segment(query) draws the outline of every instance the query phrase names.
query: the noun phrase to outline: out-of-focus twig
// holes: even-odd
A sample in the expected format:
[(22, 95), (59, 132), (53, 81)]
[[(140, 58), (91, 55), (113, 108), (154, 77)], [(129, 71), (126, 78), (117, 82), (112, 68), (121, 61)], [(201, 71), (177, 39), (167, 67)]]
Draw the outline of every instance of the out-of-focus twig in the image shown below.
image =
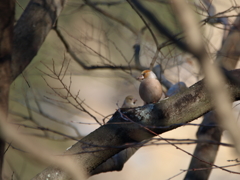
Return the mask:
[(208, 55), (201, 37), (200, 32), (195, 19), (190, 10), (186, 2), (182, 0), (176, 0), (172, 1), (172, 5), (177, 16), (185, 31), (185, 37), (188, 44), (186, 44), (174, 38), (171, 32), (166, 29), (149, 10), (146, 9), (139, 1), (133, 0), (134, 5), (149, 19), (158, 30), (158, 31), (162, 33), (170, 39), (174, 41), (181, 49), (193, 54), (197, 58), (201, 65), (205, 74), (206, 78), (205, 77), (206, 86), (212, 98), (211, 98), (215, 108), (220, 121), (224, 128), (226, 128), (229, 132), (239, 154), (240, 153), (239, 132), (234, 120), (235, 119), (232, 113), (230, 96), (224, 87), (225, 78), (219, 69), (215, 66), (210, 63), (210, 59)]
[(221, 65), (225, 68), (229, 70), (231, 70), (235, 68), (239, 59), (240, 55), (240, 49), (239, 51), (240, 43), (240, 17), (237, 17), (231, 29), (230, 30), (229, 34), (223, 44), (217, 55), (217, 57), (216, 62)]
[(116, 17), (112, 16), (112, 14), (108, 13), (105, 11), (104, 11), (98, 7), (89, 0), (84, 0), (84, 1), (88, 6), (92, 8), (97, 12), (111, 19), (116, 22), (117, 22), (128, 29), (129, 30), (134, 34), (137, 35), (138, 33), (137, 29), (133, 26), (127, 22), (122, 19), (120, 19)]
[(208, 0), (202, 0), (206, 6), (207, 7), (204, 7), (209, 16), (209, 17), (204, 21), (209, 23), (212, 24), (220, 23), (224, 25), (224, 31), (222, 40), (222, 44), (223, 44), (229, 31), (230, 26), (228, 20), (228, 18), (224, 17), (217, 17), (221, 14), (223, 14), (230, 11), (233, 8), (231, 8), (228, 10), (226, 10), (220, 13), (216, 14), (216, 10), (214, 6), (212, 1)]
[[(65, 126), (67, 126), (71, 128), (75, 131), (76, 134), (78, 139), (82, 138), (82, 136), (80, 132), (76, 126), (72, 123), (71, 122), (59, 119), (56, 118), (49, 114), (48, 114), (42, 110), (41, 106), (37, 106), (41, 108), (40, 109), (36, 109), (33, 107), (30, 108), (30, 111), (34, 111), (33, 112), (38, 114), (43, 117), (46, 118), (51, 121), (61, 124)], [(29, 116), (25, 116), (22, 114), (17, 112), (11, 111), (10, 110), (10, 114), (12, 114), (12, 115), (20, 117), (24, 119), (32, 121), (33, 123), (39, 126), (40, 126), (40, 125), (37, 120), (33, 117)], [(52, 137), (51, 137), (47, 134), (45, 134), (47, 138), (54, 139), (56, 138)], [(22, 106), (24, 104), (22, 104), (19, 102)], [(16, 99), (15, 101), (17, 102)]]
[[(28, 155), (34, 158), (38, 161), (44, 163), (55, 165), (59, 170), (54, 173), (54, 174), (49, 175), (53, 178), (64, 179), (64, 177), (66, 177), (70, 175), (73, 179), (86, 179), (86, 176), (84, 171), (80, 168), (79, 167), (80, 164), (77, 165), (76, 161), (73, 158), (64, 156), (60, 156), (57, 158), (50, 153), (50, 151), (45, 148), (44, 149), (41, 143), (41, 145), (36, 142), (33, 141), (29, 138), (16, 131), (16, 127), (8, 123), (2, 118), (0, 118), (0, 123), (2, 128), (1, 129), (1, 133), (2, 131), (4, 137), (12, 139), (16, 145), (22, 149), (27, 149), (28, 153)], [(67, 172), (70, 174), (65, 174), (63, 177), (61, 173), (60, 173), (60, 169), (63, 169)], [(42, 178), (45, 179), (49, 176), (48, 174), (42, 174)], [(3, 117), (1, 111), (0, 113), (0, 117)]]
[[(212, 145), (204, 143), (198, 143), (198, 145), (197, 145), (194, 153), (195, 155), (200, 157), (211, 163), (213, 163), (216, 157), (219, 145)], [(185, 177), (186, 180), (189, 179), (198, 179), (196, 178), (203, 179), (207, 179), (211, 172), (212, 167), (206, 164), (204, 164), (198, 161), (196, 161), (193, 157), (189, 166), (189, 169), (197, 169), (201, 167), (206, 167), (207, 168), (203, 171), (188, 171)], [(216, 126), (211, 128), (205, 127), (199, 127), (198, 133), (197, 135), (198, 139), (212, 140), (213, 139), (217, 141), (218, 142), (220, 142), (222, 133), (222, 129)], [(202, 124), (213, 124), (211, 125), (217, 124), (218, 120), (214, 111), (211, 111), (204, 116), (204, 121), (203, 119)], [(221, 50), (225, 50), (223, 51), (228, 52), (231, 51), (231, 47), (224, 45), (226, 46), (221, 47)], [(226, 59), (220, 58), (219, 53), (217, 59), (218, 60), (225, 60), (226, 65), (229, 64), (232, 66), (235, 64), (231, 64), (231, 60), (226, 62)], [(232, 44), (235, 40), (236, 39), (231, 39), (231, 34), (230, 34), (225, 43), (229, 43), (229, 40)], [(234, 32), (234, 28), (232, 28), (230, 32), (231, 33), (237, 33), (239, 32)], [(232, 53), (233, 53), (236, 48), (235, 47), (233, 51), (232, 49)], [(235, 23), (239, 21), (238, 18), (235, 22)]]
[(152, 68), (153, 68), (158, 56), (159, 50), (158, 48), (159, 44), (157, 39), (154, 33), (149, 25), (144, 18), (133, 5), (132, 5), (130, 0), (127, 0), (127, 1), (129, 4), (137, 14), (143, 22), (144, 23), (146, 27), (149, 31), (153, 39), (156, 46), (156, 51), (154, 56), (150, 64), (150, 65), (149, 69), (152, 70)]
[(13, 123), (14, 125), (18, 125), (26, 128), (40, 130), (42, 131), (46, 131), (54, 133), (62, 136), (66, 139), (67, 139), (76, 140), (74, 141), (80, 140), (76, 138), (60, 132), (47, 128), (40, 126), (33, 127), (31, 126), (17, 123)]
[(106, 6), (110, 7), (108, 6), (118, 5), (126, 2), (126, 0), (122, 0), (109, 2), (108, 0), (104, 1), (91, 1), (92, 5), (97, 6), (98, 4), (98, 6), (102, 5)]
[(211, 64), (210, 59), (203, 43), (199, 29), (197, 27), (196, 21), (186, 2), (182, 0), (174, 0), (173, 6), (176, 14), (185, 31), (186, 39), (188, 41), (191, 52), (195, 55), (202, 67), (205, 75), (206, 76), (205, 81), (208, 90), (211, 95), (213, 104), (214, 104), (217, 114), (219, 120), (223, 127), (228, 130), (233, 141), (236, 147), (237, 152), (240, 153), (240, 145), (239, 138), (240, 134), (238, 128), (235, 124), (235, 119), (232, 112), (232, 108), (230, 96), (224, 87), (225, 78), (221, 71), (218, 67)]

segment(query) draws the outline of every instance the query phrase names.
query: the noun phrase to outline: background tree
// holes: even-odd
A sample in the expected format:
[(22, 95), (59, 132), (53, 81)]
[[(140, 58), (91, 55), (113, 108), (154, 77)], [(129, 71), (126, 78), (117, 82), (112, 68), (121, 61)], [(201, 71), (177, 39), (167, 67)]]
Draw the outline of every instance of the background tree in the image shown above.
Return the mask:
[[(1, 13), (6, 14), (1, 16), (1, 80), (0, 90), (1, 96), (1, 131), (5, 146), (1, 145), (1, 159), (5, 159), (2, 175), (3, 179), (28, 179), (33, 176), (37, 179), (67, 179), (71, 178), (82, 179), (104, 171), (121, 170), (124, 164), (131, 156), (144, 165), (148, 179), (170, 178), (203, 179), (207, 179), (212, 169), (219, 169), (221, 177), (239, 178), (239, 171), (227, 168), (239, 165), (237, 155), (229, 156), (224, 155), (224, 164), (215, 163), (215, 158), (219, 147), (235, 148), (239, 154), (238, 129), (232, 111), (230, 100), (238, 100), (240, 96), (238, 82), (240, 71), (222, 71), (209, 62), (214, 61), (229, 70), (236, 68), (239, 57), (239, 34), (238, 1), (227, 2), (219, 1), (198, 1), (187, 4), (183, 1), (130, 1), (85, 1), (31, 0), (24, 9), (26, 2), (16, 2), (19, 9), (16, 13), (17, 21), (13, 29), (14, 1), (1, 1)], [(153, 68), (170, 97), (154, 105), (143, 106), (138, 95), (138, 81), (134, 78), (144, 69)], [(145, 164), (141, 152), (134, 154), (138, 149), (142, 150), (144, 146), (149, 146), (148, 151), (161, 144), (167, 144), (167, 147), (161, 146), (157, 149), (162, 151), (161, 158), (166, 157), (157, 168), (166, 171), (167, 164), (171, 164), (168, 175), (149, 173), (155, 168), (151, 161), (151, 168)], [(118, 109), (127, 94), (134, 94), (139, 100), (137, 109)], [(228, 130), (228, 135), (231, 141), (227, 143), (220, 143), (222, 128)], [(213, 109), (217, 111), (206, 114), (202, 123), (198, 121), (194, 124), (189, 123)], [(181, 80), (189, 86), (202, 78), (202, 71), (206, 75), (206, 79), (186, 89)], [(182, 157), (178, 161), (168, 155), (178, 154)], [(160, 134), (173, 130), (170, 138)], [(193, 155), (193, 147), (189, 148), (188, 144), (198, 144)], [(192, 131), (191, 136), (181, 136), (187, 131)], [(187, 124), (183, 132), (176, 128)], [(198, 127), (197, 140), (192, 137)], [(173, 167), (172, 161), (179, 162), (178, 167)], [(91, 178), (107, 177), (110, 173)], [(34, 166), (39, 168), (28, 174)], [(64, 157), (61, 155), (69, 145)], [(192, 10), (199, 16), (194, 18)], [(6, 114), (11, 114), (6, 122)], [(145, 179), (143, 171), (139, 175)], [(192, 159), (189, 168), (187, 168), (190, 159)], [(130, 173), (135, 171), (127, 168)], [(201, 66), (196, 65), (196, 59)], [(42, 171), (48, 165), (52, 166)], [(154, 160), (158, 159), (154, 153)], [(11, 90), (8, 98), (10, 84)], [(174, 153), (169, 153), (172, 148)], [(211, 178), (217, 178), (216, 174)], [(30, 162), (25, 161), (26, 157)]]

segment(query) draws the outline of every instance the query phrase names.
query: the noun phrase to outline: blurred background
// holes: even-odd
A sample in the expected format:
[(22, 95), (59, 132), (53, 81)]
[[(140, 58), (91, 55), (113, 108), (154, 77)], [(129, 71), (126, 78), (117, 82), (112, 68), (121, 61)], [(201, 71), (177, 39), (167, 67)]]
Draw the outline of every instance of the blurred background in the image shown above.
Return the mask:
[[(43, 145), (53, 150), (58, 154), (63, 152), (76, 141), (68, 139), (66, 134), (79, 140), (100, 126), (96, 120), (102, 124), (108, 120), (117, 108), (121, 106), (125, 97), (130, 94), (138, 99), (137, 103), (138, 107), (144, 105), (138, 94), (138, 87), (140, 83), (136, 78), (142, 72), (135, 67), (133, 46), (137, 44), (141, 46), (140, 57), (140, 64), (148, 69), (156, 51), (156, 45), (151, 35), (141, 19), (126, 1), (94, 1), (94, 6), (87, 5), (81, 0), (69, 0), (57, 23), (57, 31), (51, 30), (37, 55), (29, 66), (12, 84), (10, 98), (10, 116), (18, 126), (18, 130)], [(158, 179), (168, 179), (188, 168), (191, 157), (170, 145), (166, 144), (142, 147), (126, 163), (122, 171), (104, 173), (90, 177), (91, 180), (111, 179), (120, 180), (136, 179), (140, 180), (147, 179), (153, 180)], [(161, 48), (155, 65), (161, 64), (167, 79), (174, 84), (181, 81), (185, 82), (188, 87), (203, 78), (201, 71), (196, 61), (191, 55), (181, 51), (173, 44)], [(38, 163), (26, 155), (26, 149), (18, 149), (10, 139), (4, 164), (4, 178), (23, 180), (30, 179), (48, 166)], [(212, 60), (214, 60), (222, 42), (226, 29), (223, 23), (202, 23), (208, 15), (202, 1), (197, 1), (189, 1), (196, 14), (196, 19), (200, 25), (206, 45)], [(151, 10), (160, 21), (174, 33), (178, 34), (183, 31), (176, 20), (171, 6), (168, 1), (147, 0), (142, 2)], [(239, 11), (240, 0), (213, 0), (212, 3), (217, 13), (230, 10), (223, 14), (227, 17), (229, 24), (233, 23)], [(198, 126), (183, 126), (161, 135), (165, 138), (186, 139), (195, 139)], [(222, 166), (234, 163), (230, 161), (238, 158), (233, 148), (220, 146), (215, 165)], [(209, 179), (239, 179), (239, 175), (231, 173), (218, 169), (213, 169)], [(29, 0), (17, 0), (16, 5), (16, 22), (28, 4)], [(150, 26), (160, 44), (168, 41), (151, 26)], [(196, 144), (179, 145), (188, 152), (193, 153)], [(111, 68), (99, 68), (103, 66), (129, 66), (131, 70)], [(59, 32), (68, 45), (71, 52), (75, 53), (76, 59), (71, 55), (60, 38)], [(228, 134), (224, 132), (222, 142), (229, 143)], [(237, 118), (239, 115), (238, 104), (234, 103), (234, 108)], [(89, 70), (83, 67), (101, 66), (98, 68)], [(201, 123), (202, 117), (192, 122), (197, 124)], [(60, 78), (55, 78), (54, 71), (61, 74)], [(184, 173), (172, 179), (183, 179)], [(239, 167), (227, 168), (239, 172)], [(86, 111), (80, 109), (78, 103), (82, 104)], [(68, 89), (72, 96), (66, 99)], [(78, 94), (78, 102), (72, 98)], [(65, 136), (52, 132), (54, 131), (61, 132)], [(39, 127), (46, 128), (41, 131)]]

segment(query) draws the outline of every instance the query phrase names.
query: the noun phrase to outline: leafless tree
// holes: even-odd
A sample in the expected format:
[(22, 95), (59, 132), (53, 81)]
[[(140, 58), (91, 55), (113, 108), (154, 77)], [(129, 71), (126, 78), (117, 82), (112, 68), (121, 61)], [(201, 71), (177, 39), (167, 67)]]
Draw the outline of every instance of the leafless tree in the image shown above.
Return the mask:
[[(191, 1), (177, 0), (167, 1), (163, 0), (139, 1), (135, 0), (103, 1), (84, 0), (80, 1), (54, 0), (30, 0), (26, 6), (24, 1), (2, 0), (0, 4), (0, 75), (1, 79), (0, 86), (1, 131), (0, 148), (0, 171), (1, 179), (22, 179), (21, 174), (16, 170), (17, 162), (13, 163), (7, 158), (13, 156), (11, 151), (19, 153), (22, 157), (30, 159), (45, 167), (41, 172), (35, 173), (33, 180), (50, 179), (85, 179), (102, 172), (121, 171), (127, 160), (145, 146), (154, 146), (167, 144), (192, 159), (189, 166), (177, 173), (168, 174), (169, 179), (179, 178), (181, 174), (186, 179), (208, 179), (212, 169), (220, 169), (223, 173), (239, 176), (240, 172), (229, 169), (240, 165), (238, 159), (230, 160), (231, 164), (218, 165), (215, 162), (219, 147), (234, 148), (239, 156), (240, 150), (239, 134), (237, 120), (232, 111), (232, 102), (240, 99), (240, 93), (239, 82), (240, 70), (236, 69), (240, 53), (240, 33), (239, 2), (235, 0), (228, 2), (228, 7), (219, 5), (220, 0), (207, 0)], [(167, 97), (156, 104), (150, 104), (144, 105), (139, 102), (139, 106), (135, 108), (120, 108), (120, 102), (115, 102), (116, 106), (113, 111), (108, 113), (102, 112), (102, 107), (107, 106), (107, 101), (89, 103), (88, 97), (82, 95), (81, 91), (87, 84), (76, 78), (86, 76), (92, 79), (100, 76), (121, 90), (115, 96), (123, 97), (131, 91), (128, 85), (137, 86), (136, 76), (144, 69), (152, 69), (162, 84)], [(191, 137), (187, 139), (173, 138), (165, 138), (162, 134), (183, 126), (198, 127), (197, 139)], [(39, 139), (51, 140), (51, 145), (59, 143), (71, 145), (67, 150), (55, 151), (49, 146), (44, 146)], [(95, 125), (96, 129), (86, 136), (76, 124), (82, 124)], [(190, 152), (181, 147), (182, 144), (196, 144), (195, 152)], [(179, 69), (185, 69), (196, 82), (189, 82), (186, 76), (182, 77)], [(73, 122), (72, 117), (67, 118), (61, 118), (61, 112), (71, 115), (80, 114), (79, 119)], [(230, 139), (229, 143), (221, 142), (223, 130), (227, 130)], [(202, 124), (191, 122), (203, 116)], [(106, 90), (96, 87), (95, 91), (89, 91), (101, 93)], [(111, 98), (107, 92), (101, 96)], [(110, 78), (120, 78), (122, 82), (117, 81)], [(212, 40), (210, 36), (218, 38)], [(17, 10), (15, 15), (15, 5)]]

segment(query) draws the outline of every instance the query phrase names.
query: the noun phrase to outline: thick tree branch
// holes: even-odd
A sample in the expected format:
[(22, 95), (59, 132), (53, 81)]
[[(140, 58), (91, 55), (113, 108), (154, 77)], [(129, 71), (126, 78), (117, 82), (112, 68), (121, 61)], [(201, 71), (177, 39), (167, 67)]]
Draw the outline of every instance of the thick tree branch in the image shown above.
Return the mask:
[(127, 161), (140, 147), (140, 146), (136, 147), (132, 147), (125, 149), (119, 153), (115, 155), (102, 164), (97, 167), (91, 173), (91, 175), (93, 175), (105, 172), (114, 171), (120, 171), (122, 170), (124, 165)]
[[(113, 156), (105, 162), (97, 167), (96, 170), (95, 168), (91, 174), (92, 175), (99, 174), (99, 173), (111, 171), (121, 171), (124, 165), (128, 160), (141, 146), (136, 146), (138, 147), (132, 147), (125, 149), (119, 153)], [(153, 68), (153, 72), (157, 75), (158, 80), (161, 81), (162, 85), (164, 85), (169, 91), (168, 97), (177, 94), (177, 93), (187, 89), (186, 85), (185, 84), (181, 82), (180, 84), (178, 83), (174, 85), (166, 79), (163, 73), (165, 72), (162, 69), (161, 65), (158, 65)], [(138, 45), (135, 45), (135, 57), (136, 59), (139, 58), (139, 52), (137, 48)], [(139, 59), (135, 61), (139, 62)], [(139, 47), (140, 49), (140, 44)]]
[[(5, 121), (7, 117), (8, 111), (8, 100), (9, 90), (11, 83), (10, 79), (11, 77), (11, 68), (10, 68), (12, 57), (12, 44), (13, 30), (15, 10), (15, 2), (12, 0), (3, 0), (0, 4), (0, 111), (4, 112), (0, 118)], [(4, 157), (5, 142), (2, 136), (2, 128), (1, 126), (0, 135), (0, 179), (2, 179), (2, 173)]]
[(12, 80), (14, 80), (27, 66), (32, 60), (37, 53), (43, 42), (56, 21), (59, 15), (62, 10), (64, 5), (68, 0), (31, 0), (20, 18), (17, 23), (14, 29), (13, 49), (12, 64)]
[[(218, 151), (219, 145), (217, 144), (202, 143), (198, 143), (196, 147), (194, 152), (194, 156), (195, 156), (209, 163), (210, 164), (204, 163), (194, 158), (192, 158), (191, 162), (188, 169), (193, 170), (191, 169), (206, 168), (206, 170), (202, 171), (188, 171), (185, 177), (185, 180), (195, 179), (200, 180), (204, 180), (208, 179), (212, 169), (212, 165), (214, 162)], [(197, 138), (198, 140), (220, 142), (222, 133), (222, 129), (219, 127), (213, 125), (217, 125), (217, 121), (215, 113), (212, 111), (205, 115), (202, 124), (203, 126), (199, 127), (197, 134)]]
[[(121, 109), (115, 113), (107, 124), (99, 128), (85, 137), (69, 149), (65, 154), (75, 156), (75, 160), (79, 163), (84, 165), (85, 170), (90, 174), (94, 171), (95, 168), (115, 154), (128, 147), (128, 144), (133, 142), (135, 143), (155, 136), (144, 127), (146, 127), (159, 134), (169, 131), (176, 128), (201, 116), (213, 108), (208, 94), (205, 89), (202, 80), (189, 88), (185, 91), (177, 94), (156, 104), (151, 104), (131, 109)], [(236, 100), (240, 98), (240, 88), (232, 84), (228, 83), (228, 92), (232, 93), (232, 98)], [(56, 168), (49, 167), (33, 179), (40, 180), (42, 174), (56, 174)], [(230, 74), (236, 78), (240, 78), (240, 69), (231, 72)]]

